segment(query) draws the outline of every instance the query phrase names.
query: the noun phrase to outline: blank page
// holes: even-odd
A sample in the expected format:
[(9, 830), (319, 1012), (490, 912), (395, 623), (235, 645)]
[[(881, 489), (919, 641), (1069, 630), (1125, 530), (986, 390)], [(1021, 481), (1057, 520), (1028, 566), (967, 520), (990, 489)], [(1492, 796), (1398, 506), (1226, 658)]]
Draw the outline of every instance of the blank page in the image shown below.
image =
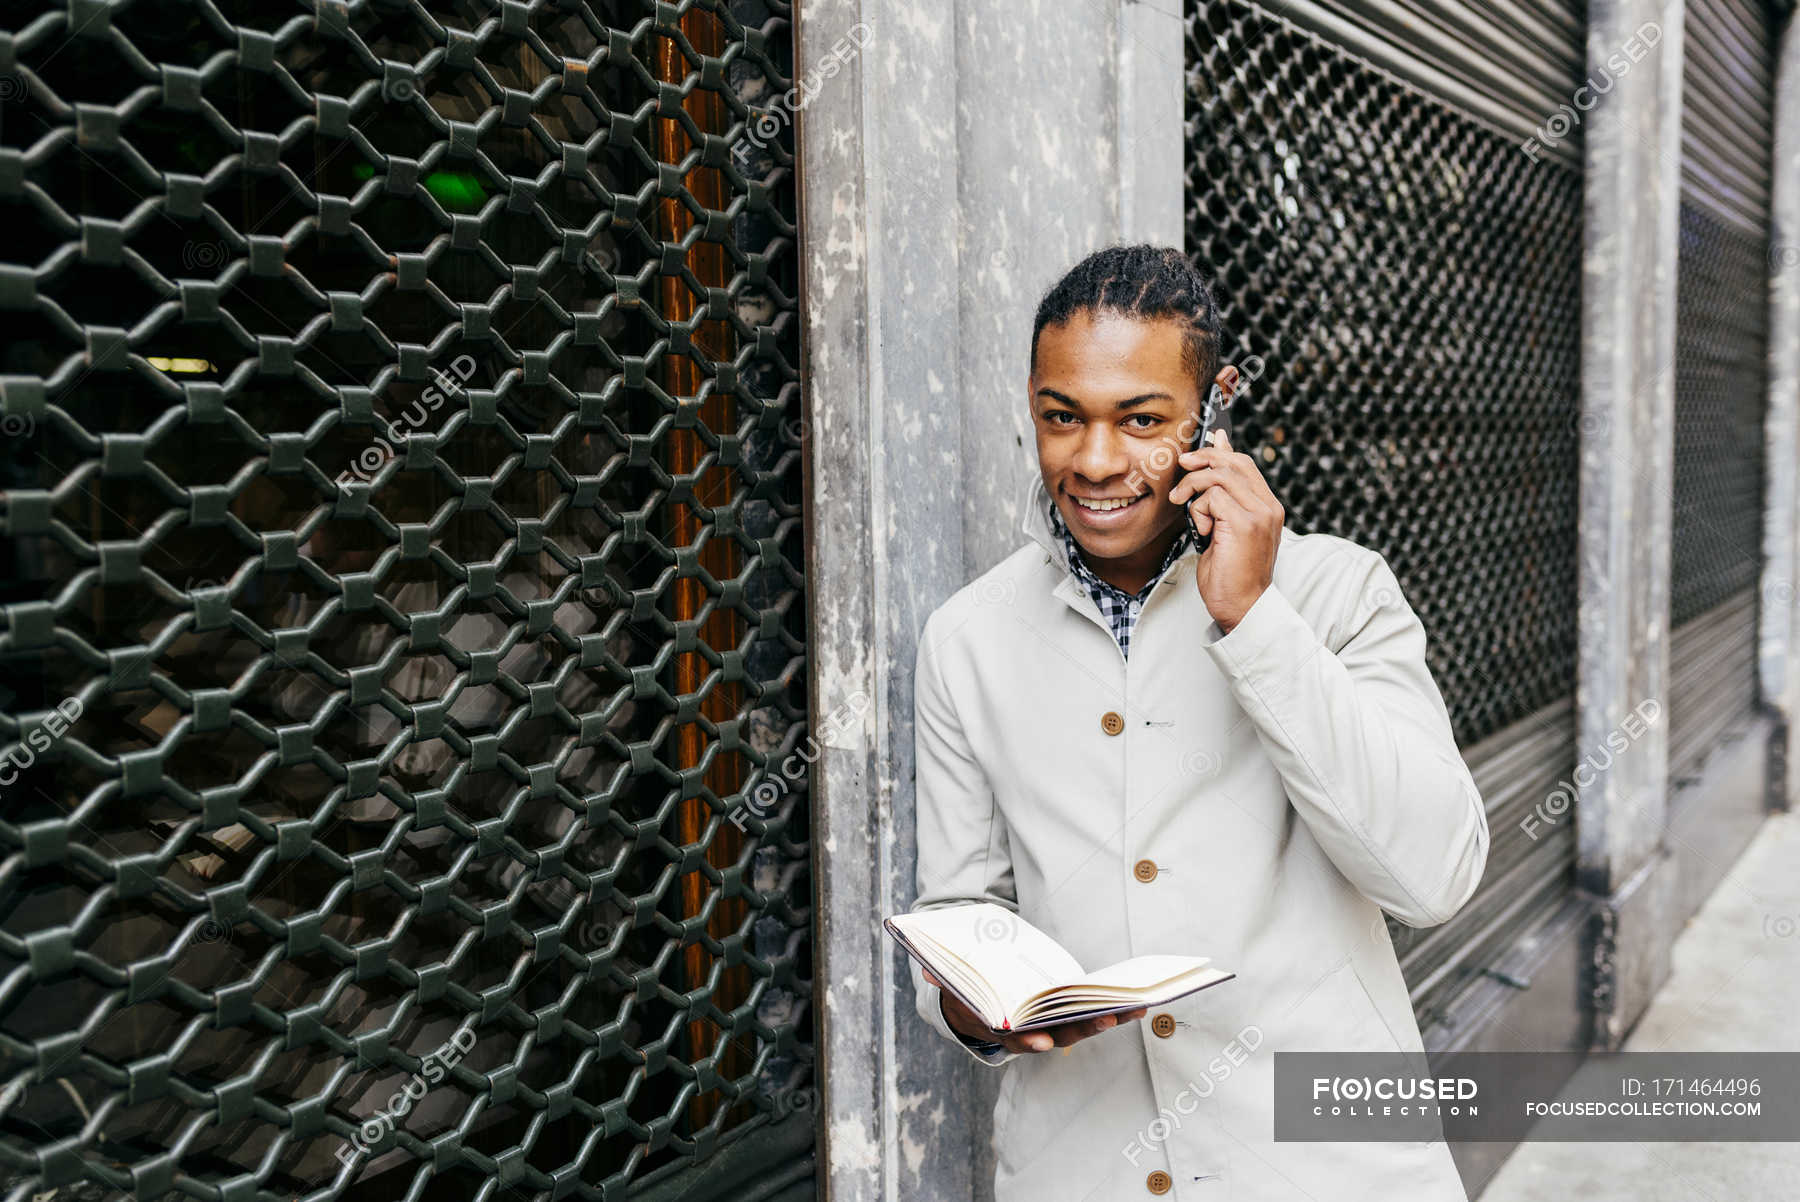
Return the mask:
[(1091, 988), (1103, 992), (1119, 989), (1146, 990), (1178, 976), (1206, 966), (1210, 963), (1210, 958), (1161, 954), (1136, 957), (1080, 976), (1066, 983), (1072, 992)]
[(1057, 985), (1083, 978), (1082, 966), (1052, 938), (1007, 909), (990, 903), (972, 903), (898, 915), (892, 919), (919, 945), (937, 945), (976, 969), (988, 982), (1008, 1014), (1028, 998)]

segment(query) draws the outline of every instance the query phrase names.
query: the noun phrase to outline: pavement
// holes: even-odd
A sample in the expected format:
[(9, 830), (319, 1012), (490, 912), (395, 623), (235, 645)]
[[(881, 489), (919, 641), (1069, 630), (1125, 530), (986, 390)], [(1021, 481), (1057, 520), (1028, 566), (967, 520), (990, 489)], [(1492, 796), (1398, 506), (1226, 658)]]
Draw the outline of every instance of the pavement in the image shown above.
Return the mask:
[[(1773, 814), (1673, 944), (1673, 972), (1623, 1046), (1627, 1051), (1800, 1051), (1800, 813)], [(1478, 1198), (1486, 1202), (1800, 1202), (1800, 1143), (1712, 1142), (1578, 1143), (1524, 1142), (1516, 1150)]]

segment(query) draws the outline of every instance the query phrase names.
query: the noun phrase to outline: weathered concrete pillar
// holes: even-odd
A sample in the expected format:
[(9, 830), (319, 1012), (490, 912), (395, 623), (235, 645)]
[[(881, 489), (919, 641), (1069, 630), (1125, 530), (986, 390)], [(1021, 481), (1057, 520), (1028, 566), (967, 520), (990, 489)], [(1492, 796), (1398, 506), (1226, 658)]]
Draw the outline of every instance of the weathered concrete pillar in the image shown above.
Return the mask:
[(1123, 241), (1183, 245), (1187, 148), (1184, 125), (1186, 62), (1183, 19), (1177, 14), (1182, 6), (1129, 0), (1119, 9), (1118, 99), (1118, 142), (1120, 166), (1120, 236)]
[[(1597, 899), (1592, 935), (1594, 1044), (1614, 1048), (1668, 973), (1674, 864), (1661, 850), (1666, 809), (1668, 636), (1677, 240), (1678, 236), (1683, 24), (1683, 0), (1591, 0), (1587, 49), (1590, 80), (1618, 76), (1610, 90), (1598, 96), (1586, 122), (1580, 512), (1578, 754), (1604, 761), (1622, 739), (1628, 743), (1601, 772), (1577, 772), (1578, 879)], [(1623, 72), (1608, 69), (1622, 50), (1656, 41)]]
[(1770, 804), (1789, 809), (1800, 794), (1800, 773), (1795, 767), (1800, 749), (1800, 722), (1795, 719), (1800, 702), (1800, 612), (1795, 593), (1800, 592), (1800, 495), (1795, 478), (1800, 468), (1800, 21), (1789, 15), (1779, 44), (1775, 84), (1775, 119), (1771, 201), (1769, 361), (1769, 388), (1765, 426), (1767, 448), (1765, 508), (1764, 567), (1760, 588), (1759, 688), (1762, 701), (1778, 719), (1770, 759)]
[(799, 8), (800, 76), (817, 86), (799, 116), (811, 499), (810, 583), (815, 727), (859, 692), (875, 700), (861, 721), (819, 731), (824, 748), (813, 773), (823, 1186), (831, 1200), (988, 1198), (992, 1184), (988, 1121), (999, 1075), (975, 1063), (917, 1020), (907, 970), (878, 923), (914, 899), (912, 674), (918, 630), (941, 600), (1017, 547), (1023, 484), (1036, 469), (1025, 394), (1031, 320), (1039, 296), (1066, 267), (1095, 248), (1120, 239), (1181, 243), (1183, 46), (1176, 6), (1105, 0), (1024, 6), (1010, 0), (811, 0)]

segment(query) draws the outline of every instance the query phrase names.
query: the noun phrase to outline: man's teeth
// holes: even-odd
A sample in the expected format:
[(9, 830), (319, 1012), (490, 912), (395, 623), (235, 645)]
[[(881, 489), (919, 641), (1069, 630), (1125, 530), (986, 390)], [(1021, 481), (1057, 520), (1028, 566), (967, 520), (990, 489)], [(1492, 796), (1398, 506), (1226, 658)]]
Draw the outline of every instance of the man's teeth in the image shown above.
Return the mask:
[(1107, 511), (1125, 507), (1134, 502), (1141, 497), (1105, 499), (1101, 500), (1073, 497), (1077, 504), (1084, 508), (1095, 511)]

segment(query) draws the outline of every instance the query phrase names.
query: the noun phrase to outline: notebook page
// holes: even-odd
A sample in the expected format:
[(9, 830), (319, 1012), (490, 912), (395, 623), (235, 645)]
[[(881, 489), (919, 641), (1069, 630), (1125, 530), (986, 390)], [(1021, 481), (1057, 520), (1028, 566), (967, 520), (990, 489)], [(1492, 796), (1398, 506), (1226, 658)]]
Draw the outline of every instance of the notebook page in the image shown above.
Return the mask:
[(898, 915), (894, 919), (914, 938), (939, 945), (978, 971), (985, 978), (1007, 1012), (1013, 1011), (1019, 1003), (1047, 989), (1084, 977), (1082, 966), (1056, 941), (1007, 909), (990, 903), (974, 903)]
[(1210, 958), (1160, 954), (1135, 957), (1080, 976), (1064, 982), (1071, 993), (1089, 989), (1104, 992), (1120, 989), (1145, 990), (1209, 964)]
[(1025, 1030), (1079, 1018), (1084, 1020), (1099, 1014), (1146, 1006), (1159, 1006), (1232, 978), (1236, 975), (1220, 969), (1206, 967), (1192, 970), (1146, 988), (1116, 987), (1102, 990), (1052, 991), (1028, 1002), (1015, 1013), (1014, 1029)]

